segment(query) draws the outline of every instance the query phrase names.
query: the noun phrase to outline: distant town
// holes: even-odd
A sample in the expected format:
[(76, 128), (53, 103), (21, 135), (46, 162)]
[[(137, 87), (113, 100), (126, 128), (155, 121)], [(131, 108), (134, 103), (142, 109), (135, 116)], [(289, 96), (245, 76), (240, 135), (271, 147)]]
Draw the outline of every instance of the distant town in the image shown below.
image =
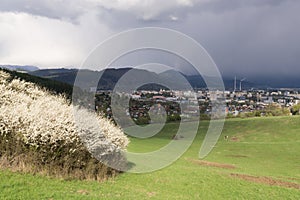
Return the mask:
[[(152, 123), (149, 112), (152, 112), (158, 115), (165, 116), (167, 121), (177, 121), (183, 119), (195, 119), (199, 117), (202, 119), (210, 119), (212, 110), (212, 102), (220, 97), (225, 103), (225, 113), (227, 118), (236, 117), (256, 117), (271, 116), (294, 115), (299, 114), (300, 106), (300, 89), (296, 88), (274, 88), (260, 87), (256, 84), (252, 85), (248, 83), (245, 78), (238, 79), (234, 77), (224, 80), (226, 91), (211, 91), (198, 85), (206, 85), (199, 76), (194, 77), (186, 76), (186, 78), (194, 89), (193, 91), (179, 90), (168, 90), (164, 87), (153, 84), (135, 91), (114, 93), (118, 98), (125, 97), (130, 99), (129, 104), (122, 112), (129, 116), (138, 124), (145, 124)], [(99, 82), (97, 87), (90, 87), (97, 83), (90, 83), (88, 77), (100, 76), (101, 72), (85, 70), (87, 79), (85, 80), (86, 88), (81, 88), (85, 91), (95, 93), (95, 108), (97, 111), (105, 114), (107, 118), (113, 119), (113, 112), (111, 106), (111, 96), (113, 87), (123, 74), (133, 69), (129, 68), (124, 68), (120, 69), (108, 69), (104, 71), (102, 78)], [(7, 66), (0, 66), (0, 67), (14, 71), (21, 72), (19, 75), (26, 79), (26, 74), (32, 75), (53, 80), (54, 82), (48, 83), (44, 81), (45, 84), (55, 84), (51, 86), (54, 90), (66, 93), (71, 96), (72, 90), (72, 86), (76, 77), (77, 69), (66, 69), (62, 68), (56, 69), (47, 69), (39, 70), (39, 68), (32, 66)], [(135, 69), (135, 73), (140, 77), (150, 76), (155, 80), (166, 77), (171, 77), (176, 73), (173, 71), (168, 71), (163, 74), (157, 74), (142, 70)], [(33, 79), (33, 76), (29, 76), (28, 79)]]
[[(135, 91), (131, 93), (117, 93), (120, 98), (125, 96), (131, 100), (128, 108), (126, 108), (126, 114), (129, 116), (139, 124), (152, 123), (148, 113), (150, 109), (153, 112), (166, 115), (168, 121), (173, 121), (180, 120), (182, 117), (187, 118), (192, 118), (200, 115), (202, 119), (210, 119), (212, 108), (212, 102), (222, 97), (225, 101), (226, 107), (225, 111), (228, 118), (233, 117), (252, 117), (275, 116), (299, 114), (300, 104), (300, 91), (297, 89), (275, 89), (257, 90), (253, 89), (245, 90), (239, 90), (235, 88), (235, 90), (219, 91), (209, 91), (206, 89), (197, 89), (193, 91), (168, 90), (150, 91), (145, 90)], [(96, 110), (104, 112), (108, 118), (112, 118), (112, 111), (110, 105), (112, 91), (97, 90), (96, 95)]]

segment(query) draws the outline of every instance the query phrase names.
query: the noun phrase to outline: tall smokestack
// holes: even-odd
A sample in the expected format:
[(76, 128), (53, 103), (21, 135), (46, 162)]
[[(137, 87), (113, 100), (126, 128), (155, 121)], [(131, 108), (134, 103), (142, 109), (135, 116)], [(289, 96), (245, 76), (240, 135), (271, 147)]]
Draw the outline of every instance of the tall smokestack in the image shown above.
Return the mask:
[(237, 82), (236, 77), (235, 75), (234, 82), (234, 93), (236, 90), (236, 88), (237, 84), (236, 86)]
[(242, 82), (246, 80), (246, 78), (244, 78), (240, 80), (240, 91), (242, 91)]

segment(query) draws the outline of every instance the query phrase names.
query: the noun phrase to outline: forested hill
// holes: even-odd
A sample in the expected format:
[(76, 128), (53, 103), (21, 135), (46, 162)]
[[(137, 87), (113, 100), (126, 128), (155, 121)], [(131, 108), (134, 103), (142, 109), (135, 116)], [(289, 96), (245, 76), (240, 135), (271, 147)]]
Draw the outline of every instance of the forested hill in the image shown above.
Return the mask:
[(33, 83), (54, 93), (59, 94), (65, 94), (68, 99), (71, 99), (72, 96), (73, 86), (70, 86), (72, 85), (66, 83), (53, 80), (52, 79), (44, 78), (32, 75), (25, 73), (21, 73), (16, 71), (12, 71), (7, 69), (0, 68), (0, 70), (4, 71), (10, 74), (11, 76), (11, 80), (18, 78), (21, 80), (22, 80)]

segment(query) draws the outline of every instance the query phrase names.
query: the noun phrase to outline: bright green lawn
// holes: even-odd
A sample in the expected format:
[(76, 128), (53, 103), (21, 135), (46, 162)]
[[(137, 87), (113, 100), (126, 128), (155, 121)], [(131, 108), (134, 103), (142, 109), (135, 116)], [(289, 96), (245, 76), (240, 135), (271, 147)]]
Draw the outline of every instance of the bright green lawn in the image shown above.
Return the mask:
[[(149, 199), (268, 199), (300, 199), (300, 190), (246, 181), (231, 177), (229, 173), (238, 173), (259, 176), (266, 176), (300, 184), (300, 117), (278, 117), (274, 118), (231, 119), (227, 120), (221, 137), (214, 149), (205, 160), (222, 163), (232, 164), (238, 168), (230, 169), (202, 166), (194, 163), (189, 160), (197, 160), (200, 146), (209, 122), (201, 122), (198, 135), (193, 144), (189, 149), (180, 159), (170, 166), (156, 172), (144, 174), (135, 174), (125, 173), (112, 180), (102, 183), (90, 181), (67, 181), (38, 176), (27, 175), (4, 171), (0, 171), (0, 199)], [(132, 138), (129, 151), (142, 152), (156, 149), (167, 143), (176, 130), (177, 124), (168, 124), (161, 133), (151, 139), (141, 140)], [(237, 137), (238, 141), (224, 140), (224, 135), (231, 137)]]

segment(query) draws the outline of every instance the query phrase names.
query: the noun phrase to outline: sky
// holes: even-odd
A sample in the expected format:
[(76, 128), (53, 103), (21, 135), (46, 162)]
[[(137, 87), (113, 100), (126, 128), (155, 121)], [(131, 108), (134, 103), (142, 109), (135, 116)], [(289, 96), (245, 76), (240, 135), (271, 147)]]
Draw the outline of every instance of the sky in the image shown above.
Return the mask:
[(300, 21), (299, 16), (300, 0), (25, 0), (0, 0), (0, 64), (27, 65), (33, 65), (43, 68), (68, 67), (79, 67), (84, 60), (95, 47), (109, 37), (117, 33), (134, 28), (149, 27), (162, 27), (177, 30), (193, 38), (203, 46), (214, 60), (222, 74), (226, 76), (232, 76), (236, 75), (242, 77), (269, 76), (274, 77), (278, 76), (295, 77), (300, 73)]

